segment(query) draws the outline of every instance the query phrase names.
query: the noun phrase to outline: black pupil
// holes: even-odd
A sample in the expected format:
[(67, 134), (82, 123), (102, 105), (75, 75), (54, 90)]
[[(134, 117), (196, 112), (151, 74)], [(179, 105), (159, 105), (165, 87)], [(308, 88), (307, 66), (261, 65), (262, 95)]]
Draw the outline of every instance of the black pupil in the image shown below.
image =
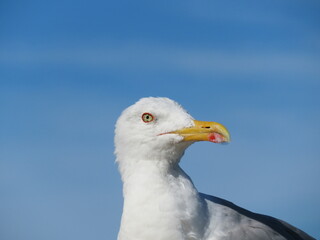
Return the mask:
[(152, 116), (150, 114), (146, 114), (145, 116), (144, 114), (144, 120), (147, 121), (151, 121), (152, 120)]

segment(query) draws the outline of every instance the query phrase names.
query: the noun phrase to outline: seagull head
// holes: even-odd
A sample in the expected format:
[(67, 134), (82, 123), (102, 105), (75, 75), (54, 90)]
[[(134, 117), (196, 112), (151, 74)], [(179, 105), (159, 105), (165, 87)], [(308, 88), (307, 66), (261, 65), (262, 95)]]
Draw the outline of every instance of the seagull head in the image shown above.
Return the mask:
[(230, 136), (228, 130), (221, 124), (214, 122), (197, 121), (176, 102), (167, 98), (156, 98), (150, 97), (148, 98), (143, 98), (123, 111), (116, 124), (115, 135), (115, 152), (118, 162), (121, 164), (125, 162), (133, 163), (139, 161), (159, 161), (173, 164), (178, 163), (186, 148), (193, 143), (199, 141), (208, 141), (216, 143), (230, 142)]

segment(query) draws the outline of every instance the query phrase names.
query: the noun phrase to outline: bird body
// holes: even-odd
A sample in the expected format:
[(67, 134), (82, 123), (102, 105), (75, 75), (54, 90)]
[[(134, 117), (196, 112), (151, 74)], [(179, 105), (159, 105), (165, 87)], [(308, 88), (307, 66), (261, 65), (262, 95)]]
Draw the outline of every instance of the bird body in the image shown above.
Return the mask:
[(134, 179), (124, 184), (124, 193), (125, 199), (124, 203), (123, 216), (121, 224), (123, 226), (118, 239), (182, 239), (202, 239), (203, 233), (203, 225), (206, 223), (202, 217), (206, 212), (205, 205), (201, 200), (191, 181), (179, 166), (167, 168), (162, 166), (153, 166), (153, 164), (143, 162), (136, 174), (130, 176)]
[(231, 141), (228, 131), (220, 124), (212, 122), (202, 122), (194, 120), (179, 104), (167, 98), (144, 98), (125, 110), (117, 121), (115, 133), (116, 159), (118, 163), (123, 183), (124, 204), (118, 240), (227, 240), (281, 240), (290, 239), (295, 240), (314, 239), (305, 233), (280, 220), (270, 217), (253, 213), (237, 206), (228, 201), (198, 192), (189, 176), (179, 167), (179, 162), (186, 148), (196, 141), (209, 141), (218, 143)]

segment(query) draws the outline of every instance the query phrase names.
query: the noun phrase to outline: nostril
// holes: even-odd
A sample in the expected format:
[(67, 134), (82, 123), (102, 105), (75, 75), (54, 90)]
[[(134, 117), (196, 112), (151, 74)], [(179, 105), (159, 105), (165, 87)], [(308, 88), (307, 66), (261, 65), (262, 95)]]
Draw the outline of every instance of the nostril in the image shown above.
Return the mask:
[(205, 127), (201, 127), (204, 128), (210, 129), (210, 126), (203, 126)]

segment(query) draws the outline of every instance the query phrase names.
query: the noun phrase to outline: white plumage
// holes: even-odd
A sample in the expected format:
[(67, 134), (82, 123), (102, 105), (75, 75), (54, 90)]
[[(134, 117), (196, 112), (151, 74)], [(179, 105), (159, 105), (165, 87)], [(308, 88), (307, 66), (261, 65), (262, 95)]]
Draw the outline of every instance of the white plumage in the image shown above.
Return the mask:
[(115, 133), (116, 161), (118, 162), (123, 184), (124, 204), (118, 240), (267, 240), (277, 240), (290, 239), (294, 240), (315, 239), (300, 230), (278, 219), (250, 212), (222, 199), (207, 195), (198, 192), (188, 175), (180, 168), (179, 162), (186, 148), (196, 141), (226, 142), (230, 140), (229, 132), (219, 123), (196, 121), (177, 103), (167, 98), (143, 98), (135, 104), (126, 109), (117, 121)]

